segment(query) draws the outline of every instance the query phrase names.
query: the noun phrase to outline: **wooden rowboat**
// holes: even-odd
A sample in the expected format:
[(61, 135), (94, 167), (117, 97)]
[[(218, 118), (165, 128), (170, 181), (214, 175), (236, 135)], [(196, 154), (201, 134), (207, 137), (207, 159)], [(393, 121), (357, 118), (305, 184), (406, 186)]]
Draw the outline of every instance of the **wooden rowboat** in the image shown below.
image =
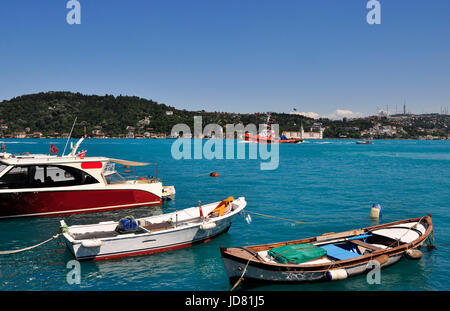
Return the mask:
[(97, 260), (148, 254), (172, 250), (190, 246), (200, 242), (206, 242), (222, 233), (227, 232), (230, 227), (235, 216), (243, 210), (247, 204), (244, 197), (236, 199), (230, 197), (225, 200), (197, 207), (193, 207), (171, 213), (136, 219), (124, 219), (136, 229), (124, 232), (119, 230), (119, 225), (118, 221), (108, 221), (95, 224), (67, 226), (64, 220), (60, 221), (62, 234), (69, 249), (77, 260)]
[(430, 236), (433, 230), (431, 215), (410, 219), (354, 230), (338, 233), (328, 233), (311, 238), (270, 244), (243, 247), (221, 248), (221, 255), (230, 281), (241, 280), (277, 282), (297, 282), (335, 280), (344, 279), (348, 277), (370, 271), (378, 264), (381, 269), (397, 262), (405, 255), (410, 257), (421, 258), (421, 253), (418, 249)]

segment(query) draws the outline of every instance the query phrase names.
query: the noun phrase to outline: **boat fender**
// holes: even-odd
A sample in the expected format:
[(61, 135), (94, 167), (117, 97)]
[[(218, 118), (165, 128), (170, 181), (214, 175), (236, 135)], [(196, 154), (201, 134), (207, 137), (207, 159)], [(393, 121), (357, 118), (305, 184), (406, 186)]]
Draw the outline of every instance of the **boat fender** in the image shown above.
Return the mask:
[(327, 270), (326, 275), (327, 279), (331, 281), (338, 280), (346, 279), (348, 276), (348, 274), (346, 270), (344, 269), (333, 269), (328, 271)]
[(205, 230), (212, 229), (216, 227), (216, 223), (214, 222), (205, 222), (200, 225), (200, 229)]
[(408, 249), (405, 254), (405, 256), (409, 259), (420, 259), (422, 256), (423, 255), (421, 251), (417, 249)]
[(387, 255), (383, 255), (379, 256), (373, 259), (376, 261), (380, 264), (380, 266), (387, 262), (389, 260), (389, 256)]
[(88, 239), (90, 240), (85, 240), (81, 242), (81, 245), (86, 248), (93, 248), (101, 246), (103, 244), (101, 240), (95, 239)]

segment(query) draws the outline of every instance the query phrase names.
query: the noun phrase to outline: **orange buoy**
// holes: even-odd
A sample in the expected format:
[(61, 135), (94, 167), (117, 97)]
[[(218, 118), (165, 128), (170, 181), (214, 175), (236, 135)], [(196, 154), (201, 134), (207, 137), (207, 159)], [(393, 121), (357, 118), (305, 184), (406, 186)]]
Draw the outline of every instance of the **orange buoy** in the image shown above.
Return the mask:
[(217, 177), (220, 175), (216, 172), (211, 172), (210, 175), (212, 177)]

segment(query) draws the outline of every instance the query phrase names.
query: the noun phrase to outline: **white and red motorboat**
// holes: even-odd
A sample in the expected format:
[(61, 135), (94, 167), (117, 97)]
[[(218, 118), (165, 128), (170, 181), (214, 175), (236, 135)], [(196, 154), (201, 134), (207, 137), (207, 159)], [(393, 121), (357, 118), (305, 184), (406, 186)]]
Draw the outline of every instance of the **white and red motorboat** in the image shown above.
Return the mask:
[(163, 187), (161, 181), (156, 177), (139, 177), (135, 174), (127, 179), (117, 172), (114, 167), (116, 163), (129, 167), (150, 165), (147, 163), (137, 162), (101, 157), (86, 157), (86, 151), (76, 153), (83, 138), (78, 141), (69, 154), (60, 156), (54, 155), (36, 154), (14, 155), (6, 152), (0, 153), (0, 218), (6, 218), (36, 216), (49, 216), (106, 211), (162, 204), (163, 194)]
[(273, 119), (270, 118), (270, 113), (268, 113), (267, 118), (266, 124), (264, 124), (264, 128), (258, 134), (244, 133), (244, 140), (249, 142), (258, 143), (300, 143), (304, 141), (299, 138), (288, 139), (284, 136), (278, 137), (273, 129), (272, 130)]

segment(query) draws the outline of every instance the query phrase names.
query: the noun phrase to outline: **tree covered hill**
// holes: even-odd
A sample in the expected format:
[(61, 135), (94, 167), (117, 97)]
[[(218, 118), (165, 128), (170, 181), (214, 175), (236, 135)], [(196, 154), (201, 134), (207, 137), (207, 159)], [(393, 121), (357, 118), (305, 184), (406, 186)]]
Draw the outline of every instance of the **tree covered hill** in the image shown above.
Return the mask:
[[(223, 112), (190, 111), (177, 109), (173, 107), (150, 100), (134, 96), (90, 95), (68, 92), (48, 92), (20, 96), (0, 102), (0, 137), (11, 137), (13, 133), (24, 132), (31, 134), (35, 132), (40, 132), (45, 136), (63, 136), (60, 134), (69, 133), (76, 116), (77, 120), (72, 137), (81, 137), (85, 132), (89, 136), (101, 135), (113, 137), (123, 137), (129, 132), (142, 135), (147, 133), (162, 133), (170, 135), (172, 127), (177, 124), (187, 124), (193, 132), (194, 116), (202, 116), (203, 126), (214, 123), (224, 127), (228, 124), (253, 124), (258, 125), (266, 122), (266, 112), (258, 112), (246, 114)], [(271, 117), (279, 127), (280, 133), (284, 131), (299, 131), (302, 123), (305, 130), (309, 131), (314, 123), (320, 123), (324, 130), (324, 138), (357, 138), (364, 137), (387, 138), (418, 138), (427, 136), (450, 138), (450, 115), (435, 114), (421, 115), (373, 116), (364, 118), (333, 120), (322, 118), (317, 120), (296, 114), (278, 113), (271, 113)]]
[[(8, 128), (6, 132), (11, 133), (24, 130), (29, 127), (30, 132), (41, 132), (46, 136), (55, 132), (62, 133), (69, 133), (76, 116), (77, 122), (73, 132), (73, 137), (81, 137), (84, 133), (84, 128), (90, 137), (95, 130), (114, 136), (127, 133), (127, 127), (134, 127), (136, 133), (142, 133), (146, 131), (169, 134), (174, 124), (185, 123), (193, 129), (193, 116), (203, 116), (203, 125), (215, 123), (225, 127), (226, 124), (236, 124), (241, 122), (245, 125), (251, 123), (258, 124), (265, 123), (266, 115), (262, 113), (248, 114), (181, 110), (150, 100), (134, 96), (92, 95), (85, 95), (80, 93), (62, 92), (48, 92), (20, 96), (0, 102), (0, 119), (3, 124), (7, 124)], [(273, 116), (276, 123), (280, 124), (280, 130), (299, 130), (301, 121), (307, 126), (315, 120), (306, 117), (274, 113)], [(172, 114), (168, 115), (169, 110)]]

